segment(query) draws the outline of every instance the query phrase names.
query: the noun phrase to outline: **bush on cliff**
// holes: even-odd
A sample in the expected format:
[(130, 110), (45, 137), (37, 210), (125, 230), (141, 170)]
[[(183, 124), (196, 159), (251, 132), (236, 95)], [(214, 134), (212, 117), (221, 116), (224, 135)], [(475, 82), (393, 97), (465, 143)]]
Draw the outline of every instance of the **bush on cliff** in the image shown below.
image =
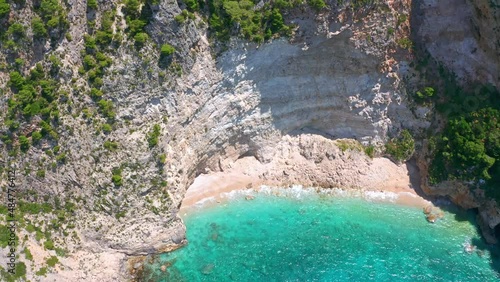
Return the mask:
[(415, 142), (410, 132), (406, 129), (402, 130), (399, 137), (391, 139), (386, 145), (386, 153), (392, 157), (399, 162), (403, 162), (409, 159), (413, 155), (415, 148)]
[(437, 138), (435, 158), (431, 164), (431, 182), (434, 183), (449, 179), (456, 179), (468, 181), (488, 181), (493, 179), (492, 174), (496, 173), (499, 167), (498, 160), (500, 160), (500, 111), (492, 108), (486, 108), (450, 120), (441, 136)]
[(175, 49), (172, 45), (168, 44), (163, 44), (161, 47), (161, 57), (167, 57), (175, 53)]
[(4, 17), (8, 16), (9, 12), (10, 12), (10, 5), (5, 1), (7, 0), (0, 0), (0, 18), (4, 18)]

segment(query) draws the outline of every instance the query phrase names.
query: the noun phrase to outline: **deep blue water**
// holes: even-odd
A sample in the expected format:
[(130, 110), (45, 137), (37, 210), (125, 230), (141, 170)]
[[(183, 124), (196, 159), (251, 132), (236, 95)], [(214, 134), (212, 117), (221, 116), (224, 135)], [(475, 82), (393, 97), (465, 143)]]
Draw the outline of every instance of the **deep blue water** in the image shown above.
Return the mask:
[[(184, 217), (187, 228), (188, 245), (172, 253), (164, 254), (154, 263), (146, 266), (148, 281), (387, 281), (500, 281), (491, 264), (491, 255), (487, 252), (467, 254), (462, 245), (469, 240), (479, 241), (479, 236), (475, 227), (468, 220), (458, 221), (453, 214), (445, 213), (445, 218), (432, 225), (426, 221), (421, 209), (391, 204), (372, 203), (361, 199), (320, 196), (295, 199), (258, 194), (254, 200), (244, 200), (243, 196), (230, 202), (193, 211)], [(160, 265), (168, 265), (166, 272), (160, 270)]]

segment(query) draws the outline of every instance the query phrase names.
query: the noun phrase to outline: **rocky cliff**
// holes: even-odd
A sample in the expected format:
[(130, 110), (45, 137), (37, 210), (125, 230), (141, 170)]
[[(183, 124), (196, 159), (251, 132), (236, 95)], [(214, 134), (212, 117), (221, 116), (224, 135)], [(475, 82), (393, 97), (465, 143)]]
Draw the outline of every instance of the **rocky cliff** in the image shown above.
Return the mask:
[[(182, 23), (177, 17), (186, 5), (172, 1), (145, 1), (150, 15), (144, 30), (150, 37), (139, 47), (139, 38), (133, 40), (124, 5), (114, 1), (97, 1), (97, 8), (90, 8), (85, 3), (70, 0), (63, 4), (69, 23), (66, 34), (44, 42), (34, 37), (30, 22), (36, 15), (31, 1), (21, 4), (12, 3), (9, 22), (21, 22), (27, 27), (25, 43), (15, 53), (3, 52), (2, 59), (7, 65), (19, 57), (25, 61), (19, 72), (27, 76), (39, 61), (47, 71), (54, 65), (45, 53), (59, 58), (60, 69), (55, 77), (63, 103), (58, 104), (57, 141), (48, 138), (36, 143), (31, 135), (42, 127), (39, 118), (22, 121), (19, 130), (12, 134), (14, 149), (21, 135), (30, 137), (32, 147), (6, 157), (20, 171), (17, 181), (25, 201), (42, 202), (42, 198), (57, 207), (61, 202), (75, 205), (66, 214), (67, 218), (56, 228), (47, 222), (62, 219), (56, 214), (25, 214), (26, 226), (32, 225), (38, 232), (20, 230), (18, 236), (28, 238), (22, 243), (35, 253), (33, 260), (22, 259), (28, 267), (28, 278), (34, 281), (49, 279), (60, 281), (117, 281), (130, 279), (124, 261), (131, 256), (152, 254), (171, 250), (185, 243), (185, 227), (176, 214), (187, 189), (198, 174), (223, 170), (240, 158), (251, 156), (263, 164), (288, 156), (281, 151), (289, 145), (300, 146), (301, 155), (316, 159), (317, 147), (335, 148), (334, 139), (351, 138), (360, 152), (352, 161), (371, 162), (363, 153), (364, 146), (373, 146), (379, 153), (391, 135), (407, 127), (418, 135), (431, 125), (429, 109), (413, 107), (406, 90), (421, 86), (415, 78), (419, 72), (410, 66), (413, 59), (409, 44), (413, 12), (421, 12), (416, 37), (434, 57), (462, 76), (498, 84), (498, 61), (498, 46), (485, 39), (496, 30), (479, 18), (483, 16), (493, 24), (498, 14), (483, 4), (453, 0), (450, 7), (468, 7), (467, 12), (446, 14), (446, 25), (435, 25), (445, 4), (422, 1), (367, 1), (366, 5), (356, 6), (357, 1), (332, 2), (319, 12), (304, 5), (285, 14), (285, 21), (295, 27), (290, 38), (276, 38), (258, 44), (234, 37), (224, 45), (218, 45), (208, 32), (208, 24), (201, 11)], [(115, 45), (103, 51), (112, 61), (103, 73), (100, 101), (111, 101), (114, 116), (111, 124), (105, 105), (98, 104), (91, 93), (96, 84), (88, 69), (89, 40), (86, 36), (104, 28), (106, 11), (113, 11), (112, 32)], [(39, 246), (50, 239), (69, 254), (58, 259), (62, 262), (44, 276), (34, 274), (56, 250)], [(337, 181), (334, 175), (326, 171), (323, 179), (311, 179), (306, 183), (319, 186), (364, 185)], [(458, 32), (448, 28), (459, 16), (471, 19), (470, 25)], [(175, 53), (167, 58), (162, 57), (159, 46), (166, 43), (175, 47)], [(8, 90), (9, 68), (4, 68), (0, 82)], [(273, 175), (273, 179), (287, 183), (291, 180), (281, 172)], [(1, 107), (7, 111), (9, 95), (2, 98)], [(37, 232), (52, 234), (38, 243)], [(324, 140), (308, 139), (305, 134), (324, 136)], [(114, 270), (101, 272), (101, 264)], [(451, 52), (458, 42), (464, 47)], [(354, 179), (368, 170), (353, 173)], [(6, 142), (4, 152), (12, 151)], [(11, 130), (4, 124), (3, 133)]]

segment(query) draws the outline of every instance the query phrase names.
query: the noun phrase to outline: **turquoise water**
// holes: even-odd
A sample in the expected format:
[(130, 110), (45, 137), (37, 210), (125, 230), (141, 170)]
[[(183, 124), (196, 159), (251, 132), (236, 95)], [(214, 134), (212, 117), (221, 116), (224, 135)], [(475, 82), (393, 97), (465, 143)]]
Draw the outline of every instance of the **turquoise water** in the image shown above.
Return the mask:
[[(390, 204), (373, 203), (362, 200), (330, 197), (309, 197), (301, 200), (258, 194), (255, 199), (248, 201), (241, 198), (228, 203), (191, 212), (184, 219), (187, 229), (188, 245), (174, 252), (162, 255), (152, 264), (146, 266), (146, 281), (415, 281), (498, 281), (498, 276), (491, 266), (491, 258), (489, 252), (468, 254), (463, 249), (463, 242), (480, 239), (475, 228), (468, 220), (458, 221), (454, 215), (445, 212), (445, 218), (434, 224), (427, 223), (421, 209)], [(160, 271), (160, 265), (168, 265), (166, 272)]]

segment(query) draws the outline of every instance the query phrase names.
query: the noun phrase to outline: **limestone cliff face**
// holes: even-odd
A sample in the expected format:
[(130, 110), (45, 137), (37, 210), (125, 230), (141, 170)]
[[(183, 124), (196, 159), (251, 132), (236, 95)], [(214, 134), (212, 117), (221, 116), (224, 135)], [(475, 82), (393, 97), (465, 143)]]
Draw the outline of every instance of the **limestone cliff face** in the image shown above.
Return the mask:
[[(472, 0), (453, 0), (439, 1), (423, 0), (412, 2), (413, 17), (411, 21), (414, 32), (413, 37), (434, 59), (457, 75), (459, 83), (466, 87), (474, 82), (487, 83), (500, 87), (500, 50), (499, 31), (500, 15), (495, 1)], [(427, 172), (430, 159), (425, 142), (420, 153), (418, 162), (422, 176), (422, 188), (426, 194), (431, 195), (447, 196), (456, 204), (466, 209), (477, 208), (480, 215), (478, 219), (485, 238), (489, 243), (498, 243), (492, 232), (500, 221), (500, 210), (497, 204), (486, 198), (482, 190), (471, 191), (467, 184), (453, 181), (447, 181), (435, 186), (430, 186), (427, 181), (428, 177)]]
[(412, 23), (415, 33), (414, 37), (422, 43), (427, 51), (437, 60), (456, 74), (464, 85), (468, 82), (480, 81), (484, 83), (490, 83), (499, 87), (500, 83), (499, 71), (500, 61), (500, 51), (499, 32), (500, 14), (498, 10), (498, 5), (495, 1), (479, 0), (447, 0), (443, 1), (424, 0), (420, 1), (412, 1), (413, 15)]

